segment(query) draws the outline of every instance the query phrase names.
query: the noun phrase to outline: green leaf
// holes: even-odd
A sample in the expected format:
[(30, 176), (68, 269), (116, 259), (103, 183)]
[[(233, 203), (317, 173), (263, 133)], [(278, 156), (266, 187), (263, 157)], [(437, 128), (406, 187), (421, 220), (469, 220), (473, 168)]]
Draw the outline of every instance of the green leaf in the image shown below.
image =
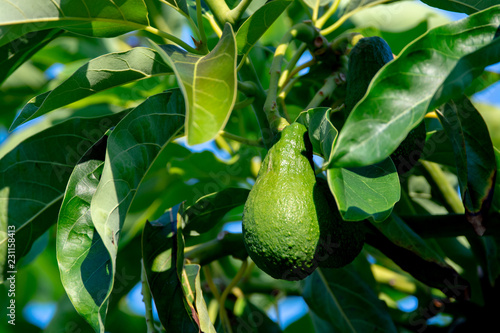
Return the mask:
[[(14, 226), (16, 230), (16, 262), (28, 253), (34, 241), (50, 228), (57, 220), (57, 216), (64, 194), (68, 180), (75, 165), (81, 157), (110, 127), (115, 125), (124, 115), (120, 113), (115, 113), (108, 109), (102, 108), (93, 108), (93, 113), (86, 111), (84, 115), (79, 111), (73, 113), (70, 117), (59, 123), (25, 139), (16, 145), (6, 144), (10, 149), (2, 149), (0, 155), (0, 200), (2, 207), (0, 211), (0, 249), (7, 246), (7, 225)], [(2, 257), (0, 261), (0, 269), (5, 269), (6, 258)], [(11, 140), (18, 142), (15, 135)]]
[(495, 33), (500, 23), (500, 5), (473, 15), (465, 19), (433, 29), (405, 48), (399, 56), (381, 69), (374, 78), (365, 96), (356, 106), (349, 116), (338, 138), (332, 162), (335, 167), (353, 167), (369, 165), (383, 160), (393, 152), (412, 129), (420, 123), (426, 112), (433, 110), (453, 98), (460, 96), (473, 79), (481, 75), (485, 67), (500, 61), (498, 50), (500, 46), (500, 39), (494, 39)]
[(253, 14), (248, 18), (245, 21), (239, 28), (236, 34), (236, 39), (238, 54), (243, 55), (247, 54), (260, 38), (293, 1), (287, 0), (277, 0), (267, 3), (261, 7)]
[(186, 233), (193, 231), (200, 233), (206, 232), (215, 226), (224, 216), (229, 211), (234, 208), (245, 204), (247, 198), (250, 191), (248, 189), (238, 188), (228, 188), (218, 192), (212, 193), (201, 198), (183, 212), (183, 219), (186, 223), (183, 229)]
[(308, 129), (308, 135), (315, 152), (322, 155), (327, 162), (331, 156), (331, 151), (334, 145), (338, 132), (331, 122), (330, 120), (331, 112), (331, 108), (318, 107), (302, 112), (297, 119), (297, 121), (305, 125)]
[(366, 284), (353, 267), (349, 265), (340, 269), (316, 269), (303, 283), (303, 296), (309, 307), (318, 317), (327, 322), (333, 327), (335, 332), (397, 332), (397, 331), (387, 310), (386, 306)]
[(465, 95), (470, 96), (471, 96), (486, 89), (492, 85), (500, 81), (500, 73), (492, 72), (488, 71), (484, 71), (484, 73), (472, 81), (471, 85), (468, 86), (465, 91)]
[(376, 222), (380, 222), (386, 219), (391, 213), (394, 206), (400, 199), (400, 189), (398, 173), (391, 159), (387, 157), (385, 160), (377, 164), (364, 167), (354, 168), (331, 168), (327, 170), (327, 179), (331, 190), (334, 195), (338, 207), (343, 219), (347, 221), (361, 221), (365, 219), (369, 219)]
[[(109, 137), (104, 168), (99, 185), (91, 203), (91, 214), (95, 227), (108, 251), (113, 265), (110, 270), (111, 277), (115, 277), (116, 260), (120, 231), (132, 201), (145, 175), (154, 161), (169, 142), (180, 132), (183, 127), (184, 119), (182, 94), (176, 89), (152, 96), (129, 113), (114, 129)], [(111, 294), (112, 284), (107, 292), (106, 299)]]
[(455, 157), (452, 144), (445, 130), (435, 130), (427, 133), (426, 141), (420, 159), (429, 161), (441, 164), (448, 166), (455, 167)]
[(101, 56), (90, 61), (80, 68), (66, 80), (54, 89), (32, 98), (24, 107), (11, 126), (11, 130), (23, 123), (66, 105), (78, 101), (101, 91), (135, 81), (158, 75), (173, 74), (172, 69), (164, 63), (160, 56), (154, 51), (149, 48), (138, 47), (124, 52), (112, 53)]
[(422, 0), (422, 2), (434, 7), (445, 10), (464, 13), (469, 14), (473, 14), (477, 12), (488, 8), (498, 4), (497, 0), (443, 0)]
[(114, 37), (149, 25), (147, 8), (143, 0), (124, 0), (120, 1), (84, 0), (76, 2), (69, 0), (34, 0), (18, 1), (14, 2), (1, 0), (2, 11), (0, 13), (0, 47), (28, 33), (58, 27), (82, 35), (94, 37)]
[(189, 264), (184, 266), (184, 269), (182, 273), (182, 282), (186, 297), (190, 302), (189, 304), (191, 308), (195, 309), (199, 326), (201, 332), (212, 333), (216, 333), (216, 330), (210, 320), (207, 306), (204, 300), (200, 280), (200, 276), (201, 266), (196, 264)]
[(57, 257), (62, 283), (70, 299), (78, 313), (89, 323), (96, 332), (104, 331), (104, 325), (107, 303), (101, 290), (109, 287), (111, 280), (109, 272), (111, 263), (109, 255), (99, 235), (95, 229), (91, 217), (90, 206), (91, 200), (97, 188), (103, 168), (106, 149), (107, 135), (100, 139), (82, 158), (74, 169), (70, 177), (59, 214), (57, 229)]
[(175, 9), (185, 16), (188, 17), (189, 17), (189, 9), (186, 0), (160, 0), (161, 2), (166, 4)]
[[(370, 219), (377, 222), (385, 220), (391, 214), (394, 204), (400, 200), (400, 191), (399, 178), (392, 160), (388, 158), (382, 162), (374, 165), (357, 168), (327, 168), (327, 178), (330, 189), (335, 198), (339, 210), (344, 220), (349, 221), (360, 221), (366, 219)], [(331, 109), (327, 108), (315, 108), (301, 113), (297, 120), (308, 127), (308, 132), (314, 151), (324, 156), (327, 166), (331, 157), (330, 153), (337, 137), (337, 130), (330, 121)]]
[(191, 54), (176, 46), (168, 45), (160, 47), (153, 43), (153, 47), (173, 69), (185, 99), (186, 119), (185, 129), (189, 145), (201, 144), (214, 138), (225, 125), (228, 120), (237, 96), (236, 65), (237, 56), (236, 51), (236, 44), (231, 24), (226, 24), (222, 35), (216, 46), (208, 55), (202, 56)]
[[(497, 171), (497, 168), (493, 146), (486, 124), (481, 116), (472, 103), (465, 97), (450, 102), (445, 106), (444, 113), (447, 121), (442, 124), (450, 123), (452, 126), (444, 126), (450, 138), (458, 137), (457, 142), (453, 147), (455, 152), (457, 172), (459, 177), (460, 187), (468, 221), (472, 224), (476, 232), (480, 235), (484, 234), (485, 229), (484, 220), (484, 215), (488, 213), (491, 203)], [(462, 133), (462, 137), (458, 136)]]
[(144, 265), (148, 282), (159, 316), (160, 321), (167, 331), (184, 332), (199, 332), (188, 308), (187, 300), (184, 296), (182, 277), (183, 263), (183, 255), (184, 245), (182, 237), (182, 233), (178, 231), (177, 226), (178, 224), (177, 217), (178, 206), (166, 212), (159, 220), (149, 223), (148, 221), (144, 227), (142, 238), (142, 249)]
[(392, 242), (398, 246), (409, 250), (425, 260), (437, 263), (443, 266), (447, 266), (443, 258), (437, 253), (416, 233), (400, 218), (395, 214), (391, 214), (388, 219), (380, 223), (372, 224), (380, 231)]
[(0, 47), (0, 72), (0, 84), (8, 77), (21, 65), (42, 48), (60, 35), (63, 31), (56, 29), (46, 29), (33, 34), (28, 34)]

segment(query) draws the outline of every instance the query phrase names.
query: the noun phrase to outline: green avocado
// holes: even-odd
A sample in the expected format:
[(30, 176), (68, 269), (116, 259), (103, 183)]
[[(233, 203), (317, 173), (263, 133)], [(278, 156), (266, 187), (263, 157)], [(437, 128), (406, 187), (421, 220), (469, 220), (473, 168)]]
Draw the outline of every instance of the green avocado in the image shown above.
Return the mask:
[(338, 210), (337, 205), (326, 180), (318, 178), (317, 183), (320, 192), (326, 199), (328, 205), (332, 212), (333, 216), (330, 220), (326, 229), (321, 235), (322, 246), (321, 247), (321, 254), (326, 260), (319, 260), (319, 266), (327, 268), (338, 268), (343, 267), (353, 261), (361, 251), (363, 247), (365, 239), (365, 234), (362, 226), (364, 222), (343, 221), (341, 216)]
[(334, 214), (323, 188), (317, 183), (312, 162), (312, 147), (308, 137), (307, 130), (302, 124), (294, 123), (284, 128), (279, 139), (270, 149), (263, 162), (255, 183), (245, 204), (243, 215), (243, 239), (248, 254), (259, 268), (274, 278), (293, 281), (303, 279), (312, 273), (316, 267), (323, 264), (329, 267), (342, 265), (351, 261), (359, 252), (353, 256), (349, 254), (348, 260), (332, 258), (337, 253), (344, 253), (336, 247), (345, 241), (339, 242), (339, 230), (334, 229), (341, 221), (339, 213)]
[[(364, 96), (369, 86), (371, 81), (376, 74), (385, 64), (393, 59), (393, 55), (391, 49), (384, 39), (377, 37), (368, 37), (366, 38), (361, 38), (352, 49), (349, 54), (348, 70), (346, 78), (347, 82), (347, 89), (345, 103), (345, 111), (346, 117), (352, 111), (355, 106)], [(425, 123), (422, 121), (417, 127), (412, 130), (398, 147), (391, 157), (400, 175), (405, 173), (412, 169), (420, 157), (425, 142), (426, 134)]]

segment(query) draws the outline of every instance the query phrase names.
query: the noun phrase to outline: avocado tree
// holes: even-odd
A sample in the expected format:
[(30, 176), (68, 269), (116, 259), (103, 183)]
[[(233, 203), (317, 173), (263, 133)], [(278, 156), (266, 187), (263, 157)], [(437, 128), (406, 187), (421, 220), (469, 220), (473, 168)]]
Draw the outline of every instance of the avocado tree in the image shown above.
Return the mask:
[[(469, 332), (494, 325), (500, 292), (500, 182), (496, 176), (500, 161), (500, 110), (480, 103), (474, 97), (500, 80), (500, 75), (490, 69), (500, 58), (500, 5), (495, 1), (444, 1), (334, 0), (178, 0), (0, 0), (0, 73), (2, 110), (0, 120), (5, 139), (0, 146), (0, 259), (2, 332), (97, 332)], [(55, 301), (55, 310), (48, 325), (34, 325), (25, 311), (33, 301)], [(451, 22), (432, 7), (463, 14), (463, 19)], [(131, 310), (138, 302), (146, 311), (140, 315)], [(142, 301), (130, 296), (139, 287)]]

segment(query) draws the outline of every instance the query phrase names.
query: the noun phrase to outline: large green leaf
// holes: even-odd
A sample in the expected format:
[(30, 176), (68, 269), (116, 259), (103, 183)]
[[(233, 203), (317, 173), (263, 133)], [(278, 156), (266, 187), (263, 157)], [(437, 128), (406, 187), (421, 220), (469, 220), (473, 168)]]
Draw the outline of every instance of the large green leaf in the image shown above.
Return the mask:
[(73, 170), (69, 180), (59, 214), (57, 229), (57, 257), (62, 283), (69, 298), (77, 311), (92, 327), (97, 332), (104, 330), (104, 321), (107, 308), (107, 303), (101, 290), (108, 287), (111, 282), (111, 278), (109, 274), (110, 257), (99, 235), (96, 231), (91, 218), (90, 209), (91, 200), (97, 188), (103, 168), (106, 150), (107, 136), (104, 136), (102, 140), (98, 141), (82, 158)]
[(386, 158), (384, 161), (370, 166), (354, 168), (331, 168), (327, 170), (327, 179), (331, 190), (334, 195), (339, 210), (344, 220), (349, 221), (361, 221), (365, 219), (369, 219), (376, 222), (384, 221), (391, 213), (394, 206), (400, 199), (400, 187), (398, 174), (393, 162), (390, 158)]
[(113, 37), (134, 30), (140, 29), (149, 25), (146, 5), (143, 0), (121, 0), (117, 1), (105, 0), (84, 0), (80, 1), (64, 0), (28, 0), (12, 2), (8, 0), (1, 0), (0, 5), (2, 9), (0, 13), (0, 47), (30, 32), (58, 27), (78, 34), (95, 37)]
[[(330, 189), (334, 196), (339, 210), (344, 220), (349, 221), (358, 221), (369, 219), (378, 222), (385, 220), (390, 214), (394, 206), (400, 200), (400, 191), (399, 178), (394, 164), (389, 157), (382, 162), (364, 167), (354, 168), (327, 168), (327, 178)], [(314, 151), (324, 156), (327, 166), (331, 157), (331, 152), (336, 140), (338, 132), (330, 121), (331, 109), (325, 108), (315, 108), (304, 112), (298, 117), (298, 121), (308, 127), (308, 132)]]
[[(347, 13), (357, 9), (357, 8), (365, 6), (378, 0), (350, 0), (346, 7), (345, 6), (344, 14), (348, 14)], [(398, 0), (394, 0), (391, 2), (393, 2)]]
[(200, 233), (206, 232), (216, 225), (224, 216), (229, 211), (234, 208), (245, 204), (247, 198), (250, 191), (248, 189), (238, 188), (228, 188), (218, 192), (216, 192), (205, 196), (196, 201), (193, 205), (185, 209), (183, 213), (183, 219), (186, 224), (183, 229), (187, 233), (194, 231)]
[(288, 0), (278, 0), (276, 1), (268, 2), (249, 17), (245, 21), (239, 28), (236, 34), (236, 39), (238, 54), (241, 55), (248, 54), (249, 51), (267, 30), (276, 20), (282, 13), (292, 2)]
[(166, 212), (159, 220), (145, 224), (142, 236), (142, 242), (143, 264), (145, 269), (148, 282), (159, 316), (160, 321), (167, 331), (183, 332), (199, 332), (192, 317), (192, 313), (187, 311), (189, 305), (184, 295), (182, 277), (184, 256), (183, 255), (184, 245), (181, 232), (177, 228), (178, 223), (177, 216), (178, 206)]
[[(91, 214), (95, 227), (108, 251), (112, 262), (110, 271), (111, 277), (115, 276), (116, 259), (120, 232), (131, 203), (145, 175), (154, 161), (165, 147), (183, 128), (184, 116), (183, 112), (184, 108), (182, 95), (178, 89), (152, 96), (129, 113), (114, 129), (109, 138), (104, 168), (101, 179), (96, 192), (91, 202)], [(113, 286), (110, 284), (106, 298), (110, 295)]]
[(31, 57), (35, 53), (57, 37), (63, 32), (58, 29), (46, 29), (48, 30), (43, 30), (36, 33), (23, 36), (7, 44), (0, 47), (0, 84), (21, 65)]
[[(0, 236), (0, 249), (7, 246), (7, 225), (14, 226), (16, 230), (16, 261), (28, 253), (34, 241), (44, 233), (52, 225), (57, 222), (57, 215), (66, 187), (67, 182), (75, 165), (81, 157), (110, 127), (115, 125), (124, 115), (115, 113), (108, 108), (91, 108), (93, 109), (74, 112), (71, 116), (59, 123), (25, 139), (9, 150), (2, 150), (0, 157), (0, 228), (2, 232)], [(6, 258), (2, 257), (0, 261), (0, 268), (5, 269)], [(15, 135), (12, 141), (17, 141)], [(6, 146), (12, 146), (7, 141)]]
[(202, 56), (191, 54), (176, 46), (170, 45), (160, 47), (153, 45), (167, 63), (173, 68), (179, 84), (185, 98), (186, 120), (185, 128), (188, 145), (200, 144), (214, 138), (225, 125), (228, 120), (237, 96), (236, 65), (237, 56), (236, 51), (236, 44), (231, 24), (226, 24), (222, 35), (216, 46), (208, 55)]
[(484, 216), (490, 209), (497, 170), (495, 155), (491, 139), (485, 122), (472, 103), (465, 97), (451, 101), (445, 106), (444, 111), (445, 120), (443, 125), (449, 136), (452, 140), (456, 159), (457, 173), (467, 218), (479, 235), (485, 234)]
[(317, 269), (308, 277), (303, 281), (303, 296), (309, 307), (313, 312), (323, 320), (327, 322), (338, 332), (397, 332), (397, 331), (384, 303), (380, 301), (374, 291), (370, 289), (357, 272), (350, 265), (340, 269)]
[(433, 110), (453, 98), (459, 97), (474, 78), (482, 74), (485, 67), (500, 61), (500, 39), (493, 39), (500, 23), (500, 6), (496, 6), (459, 21), (433, 29), (405, 48), (399, 56), (381, 69), (374, 78), (365, 96), (356, 106), (349, 116), (338, 138), (332, 162), (335, 167), (352, 167), (369, 165), (383, 160), (393, 152), (413, 128), (420, 123), (427, 111)]
[(24, 107), (11, 126), (12, 129), (25, 122), (40, 116), (61, 107), (80, 100), (104, 90), (124, 84), (158, 75), (173, 74), (172, 70), (155, 51), (147, 48), (138, 47), (128, 51), (107, 54), (90, 61), (80, 68), (66, 80), (54, 89), (32, 98)]
[(467, 14), (473, 14), (477, 12), (488, 8), (498, 4), (498, 0), (422, 0), (422, 2), (434, 7), (450, 11), (466, 13)]

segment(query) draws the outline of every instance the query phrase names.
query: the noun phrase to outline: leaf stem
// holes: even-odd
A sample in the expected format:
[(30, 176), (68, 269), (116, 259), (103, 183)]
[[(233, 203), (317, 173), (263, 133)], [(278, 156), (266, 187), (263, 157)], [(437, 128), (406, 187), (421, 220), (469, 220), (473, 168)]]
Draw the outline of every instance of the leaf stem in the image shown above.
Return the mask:
[(337, 87), (340, 80), (339, 73), (335, 73), (331, 75), (326, 79), (324, 84), (309, 103), (306, 107), (305, 110), (306, 110), (317, 107), (327, 98), (330, 96)]
[(339, 18), (336, 22), (327, 28), (321, 30), (321, 34), (325, 36), (331, 33), (341, 26), (346, 21), (351, 17), (357, 13), (367, 8), (368, 8), (391, 1), (392, 0), (380, 0), (367, 4), (369, 5), (359, 7), (353, 10)]
[(197, 54), (203, 54), (203, 52), (192, 47), (185, 42), (178, 38), (170, 34), (150, 26), (146, 26), (145, 25), (144, 30), (154, 34), (170, 41), (171, 41), (176, 44), (185, 49), (186, 51)]
[(228, 132), (222, 131), (218, 132), (222, 137), (251, 146), (258, 147), (263, 147), (262, 142), (261, 140), (257, 141), (256, 140), (252, 140), (238, 136)]
[(215, 17), (219, 23), (223, 24), (228, 21), (228, 14), (230, 11), (230, 9), (224, 0), (205, 0), (205, 2), (208, 6)]
[(147, 277), (145, 268), (143, 260), (141, 258), (141, 274), (142, 290), (141, 292), (143, 296), (143, 300), (146, 309), (145, 316), (147, 328), (147, 333), (155, 333), (156, 331), (154, 324), (154, 320), (152, 306), (152, 298), (150, 289), (147, 281)]
[(293, 69), (296, 65), (298, 61), (307, 48), (307, 44), (306, 43), (302, 43), (296, 51), (288, 63), (285, 69), (281, 75), (278, 84), (278, 88), (282, 89), (290, 79), (290, 75), (289, 74)]
[(213, 30), (219, 38), (222, 36), (222, 31), (216, 21), (213, 15), (209, 13), (206, 13), (205, 15), (211, 26)]
[(232, 24), (236, 23), (241, 17), (250, 4), (253, 0), (241, 0), (239, 4), (236, 7), (229, 11), (228, 15), (228, 22)]
[(226, 319), (227, 329), (228, 332), (232, 332), (232, 330), (228, 320), (226, 311), (225, 310), (225, 301), (227, 297), (231, 291), (237, 284), (240, 280), (244, 274), (247, 268), (248, 264), (248, 260), (244, 260), (237, 273), (226, 288), (224, 290), (220, 298), (220, 304), (219, 311), (220, 311), (219, 315), (221, 319), (224, 318)]
[(446, 176), (438, 164), (431, 162), (422, 160), (421, 163), (438, 187), (444, 198), (451, 208), (454, 213), (459, 214), (464, 213), (464, 207), (462, 202), (457, 193), (446, 178)]
[(335, 0), (334, 2), (329, 8), (320, 18), (316, 20), (315, 25), (318, 29), (321, 29), (323, 26), (332, 15), (334, 15), (341, 1), (342, 0)]
[(318, 18), (318, 14), (320, 5), (320, 0), (316, 0), (316, 1), (313, 8), (312, 16), (312, 20), (313, 24), (315, 24)]
[(198, 35), (200, 37), (202, 45), (200, 50), (205, 53), (208, 53), (208, 48), (207, 37), (206, 37), (203, 25), (202, 9), (201, 0), (196, 0), (197, 25)]

